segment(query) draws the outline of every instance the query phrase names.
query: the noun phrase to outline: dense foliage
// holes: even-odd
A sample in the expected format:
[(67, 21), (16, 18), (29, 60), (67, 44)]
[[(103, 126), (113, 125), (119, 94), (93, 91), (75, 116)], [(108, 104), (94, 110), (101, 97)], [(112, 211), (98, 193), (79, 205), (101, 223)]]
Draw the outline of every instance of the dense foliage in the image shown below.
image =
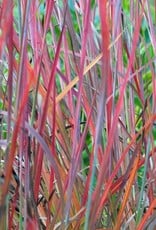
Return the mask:
[(156, 5), (155, 1), (142, 0), (138, 1), (114, 0), (72, 0), (66, 1), (56, 0), (1, 0), (0, 5), (0, 223), (1, 229), (115, 229), (152, 229), (156, 224), (155, 216), (156, 200), (156, 127), (156, 32)]

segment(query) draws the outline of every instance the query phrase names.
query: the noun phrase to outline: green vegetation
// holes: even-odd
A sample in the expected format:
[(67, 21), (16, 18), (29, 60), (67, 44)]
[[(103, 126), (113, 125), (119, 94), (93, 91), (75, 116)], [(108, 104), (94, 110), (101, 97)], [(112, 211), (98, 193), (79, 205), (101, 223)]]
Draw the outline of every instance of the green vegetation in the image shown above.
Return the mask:
[(156, 48), (155, 35), (156, 17), (154, 1), (133, 1), (71, 0), (67, 1), (33, 0), (19, 1), (4, 0), (0, 2), (0, 223), (1, 229), (94, 229), (135, 229), (139, 230), (151, 228), (155, 224), (154, 213), (156, 206), (155, 189), (156, 181), (155, 177), (156, 141), (156, 61)]

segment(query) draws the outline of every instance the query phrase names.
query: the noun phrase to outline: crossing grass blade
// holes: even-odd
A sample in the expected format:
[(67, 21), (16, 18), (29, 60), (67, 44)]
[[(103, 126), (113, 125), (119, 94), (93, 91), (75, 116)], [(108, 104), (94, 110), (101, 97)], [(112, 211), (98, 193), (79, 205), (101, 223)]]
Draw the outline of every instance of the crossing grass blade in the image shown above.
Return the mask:
[(156, 98), (155, 61), (156, 53), (155, 30), (156, 17), (154, 1), (143, 0), (139, 1), (89, 1), (57, 1), (33, 0), (20, 1), (2, 0), (0, 4), (0, 226), (4, 229), (66, 229), (117, 229), (121, 228), (142, 229), (155, 224), (155, 201), (156, 133), (155, 129), (156, 119)]

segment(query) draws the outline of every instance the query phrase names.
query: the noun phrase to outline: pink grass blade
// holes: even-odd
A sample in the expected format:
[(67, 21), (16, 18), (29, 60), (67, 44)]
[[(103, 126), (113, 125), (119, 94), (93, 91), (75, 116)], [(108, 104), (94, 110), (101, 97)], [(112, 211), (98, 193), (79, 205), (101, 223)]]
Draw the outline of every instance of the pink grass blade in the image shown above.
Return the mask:
[(9, 26), (9, 32), (8, 30), (9, 34), (7, 40), (8, 52), (9, 58), (8, 56), (9, 62), (9, 66), (8, 83), (8, 136), (7, 140), (9, 143), (11, 131), (11, 116), (12, 104), (13, 88), (13, 65), (12, 61), (13, 53), (13, 23), (12, 25), (13, 17), (13, 11), (12, 13), (13, 4), (11, 4), (10, 7), (10, 12), (9, 17), (10, 15), (9, 23), (10, 21)]
[(1, 202), (4, 202), (4, 197), (5, 197), (8, 190), (8, 188), (11, 176), (12, 171), (12, 167), (15, 155), (16, 148), (16, 144), (19, 130), (20, 128), (22, 116), (22, 112), (27, 102), (28, 95), (30, 86), (31, 85), (31, 81), (29, 81), (29, 82), (26, 86), (24, 94), (19, 110), (16, 122), (14, 127), (12, 139), (11, 144), (10, 152), (8, 158), (9, 156), (9, 160), (6, 162), (5, 175), (5, 183), (3, 184), (2, 191), (2, 197)]
[[(120, 89), (120, 93), (119, 100), (118, 100), (114, 114), (114, 118), (113, 119), (112, 124), (117, 124), (118, 122), (119, 115), (123, 104), (123, 99), (125, 90), (127, 83), (129, 73), (134, 61), (135, 53), (136, 46), (138, 41), (139, 33), (140, 28), (143, 14), (143, 11), (139, 17), (138, 23), (135, 28), (133, 40), (133, 44), (128, 66), (124, 82)], [(103, 160), (101, 164), (101, 170), (98, 177), (98, 180), (96, 188), (94, 195), (94, 197), (98, 197), (99, 191), (100, 193), (100, 188), (102, 184), (103, 176), (105, 174), (107, 167), (108, 162), (109, 154), (111, 150), (113, 142), (113, 137), (114, 137), (117, 126), (116, 125), (112, 125), (108, 138), (109, 141), (106, 147), (106, 149), (104, 155)], [(92, 217), (91, 219), (93, 220), (95, 216), (95, 209), (96, 211), (99, 204), (98, 202), (95, 202), (92, 208)]]
[[(47, 92), (44, 105), (43, 107), (43, 111), (39, 126), (39, 133), (42, 134), (44, 130), (45, 122), (47, 114), (49, 101), (50, 97), (53, 80), (53, 79), (55, 76), (56, 68), (60, 52), (61, 45), (62, 41), (62, 38), (64, 30), (64, 23), (63, 25), (60, 37), (58, 43), (56, 52), (54, 61), (52, 67), (52, 69), (49, 81), (48, 86)], [(43, 157), (43, 153), (41, 149), (40, 148), (37, 156), (36, 159), (36, 164), (38, 165), (37, 169), (35, 173), (35, 180), (34, 191), (35, 199), (37, 199), (39, 188), (41, 172)], [(63, 197), (63, 194), (62, 195)]]
[(73, 140), (72, 157), (71, 162), (73, 162), (70, 168), (69, 173), (69, 178), (67, 190), (67, 198), (66, 205), (64, 211), (65, 226), (68, 223), (69, 213), (71, 202), (71, 197), (73, 188), (73, 184), (75, 179), (75, 172), (76, 166), (75, 168), (74, 162), (76, 158), (77, 143), (79, 142), (80, 138), (80, 129), (79, 125), (80, 119), (81, 99), (82, 92), (83, 74), (85, 62), (86, 50), (87, 39), (88, 33), (88, 29), (90, 25), (89, 21), (90, 17), (90, 0), (87, 0), (85, 4), (84, 15), (84, 27), (82, 39), (81, 56), (80, 62), (79, 77), (79, 84), (78, 88), (79, 94), (78, 94), (76, 107), (75, 118), (74, 129)]
[(31, 2), (30, 0), (26, 2), (25, 16), (24, 19), (23, 25), (22, 29), (23, 28), (21, 40), (20, 49), (21, 54), (20, 55), (20, 62), (18, 74), (17, 92), (16, 109), (16, 116), (17, 114), (17, 113), (20, 101), (21, 91), (22, 79), (23, 81), (22, 77), (24, 73), (25, 75), (24, 71), (25, 71), (23, 67), (26, 59), (25, 60), (26, 46), (26, 42), (28, 26), (29, 9), (30, 9)]
[(102, 62), (102, 73), (100, 98), (98, 106), (98, 113), (96, 126), (96, 130), (94, 148), (94, 156), (93, 163), (91, 166), (92, 171), (90, 185), (88, 193), (88, 199), (86, 212), (85, 229), (88, 229), (89, 225), (89, 219), (91, 208), (91, 200), (93, 188), (93, 181), (95, 176), (95, 172), (97, 161), (97, 155), (98, 149), (100, 142), (101, 135), (104, 118), (104, 113), (106, 101), (106, 77), (109, 77), (110, 70), (109, 55), (109, 48), (108, 50), (109, 44), (109, 29), (108, 25), (106, 11), (107, 13), (106, 6), (106, 1), (99, 1), (99, 9), (101, 21), (102, 39), (102, 51), (103, 55)]

